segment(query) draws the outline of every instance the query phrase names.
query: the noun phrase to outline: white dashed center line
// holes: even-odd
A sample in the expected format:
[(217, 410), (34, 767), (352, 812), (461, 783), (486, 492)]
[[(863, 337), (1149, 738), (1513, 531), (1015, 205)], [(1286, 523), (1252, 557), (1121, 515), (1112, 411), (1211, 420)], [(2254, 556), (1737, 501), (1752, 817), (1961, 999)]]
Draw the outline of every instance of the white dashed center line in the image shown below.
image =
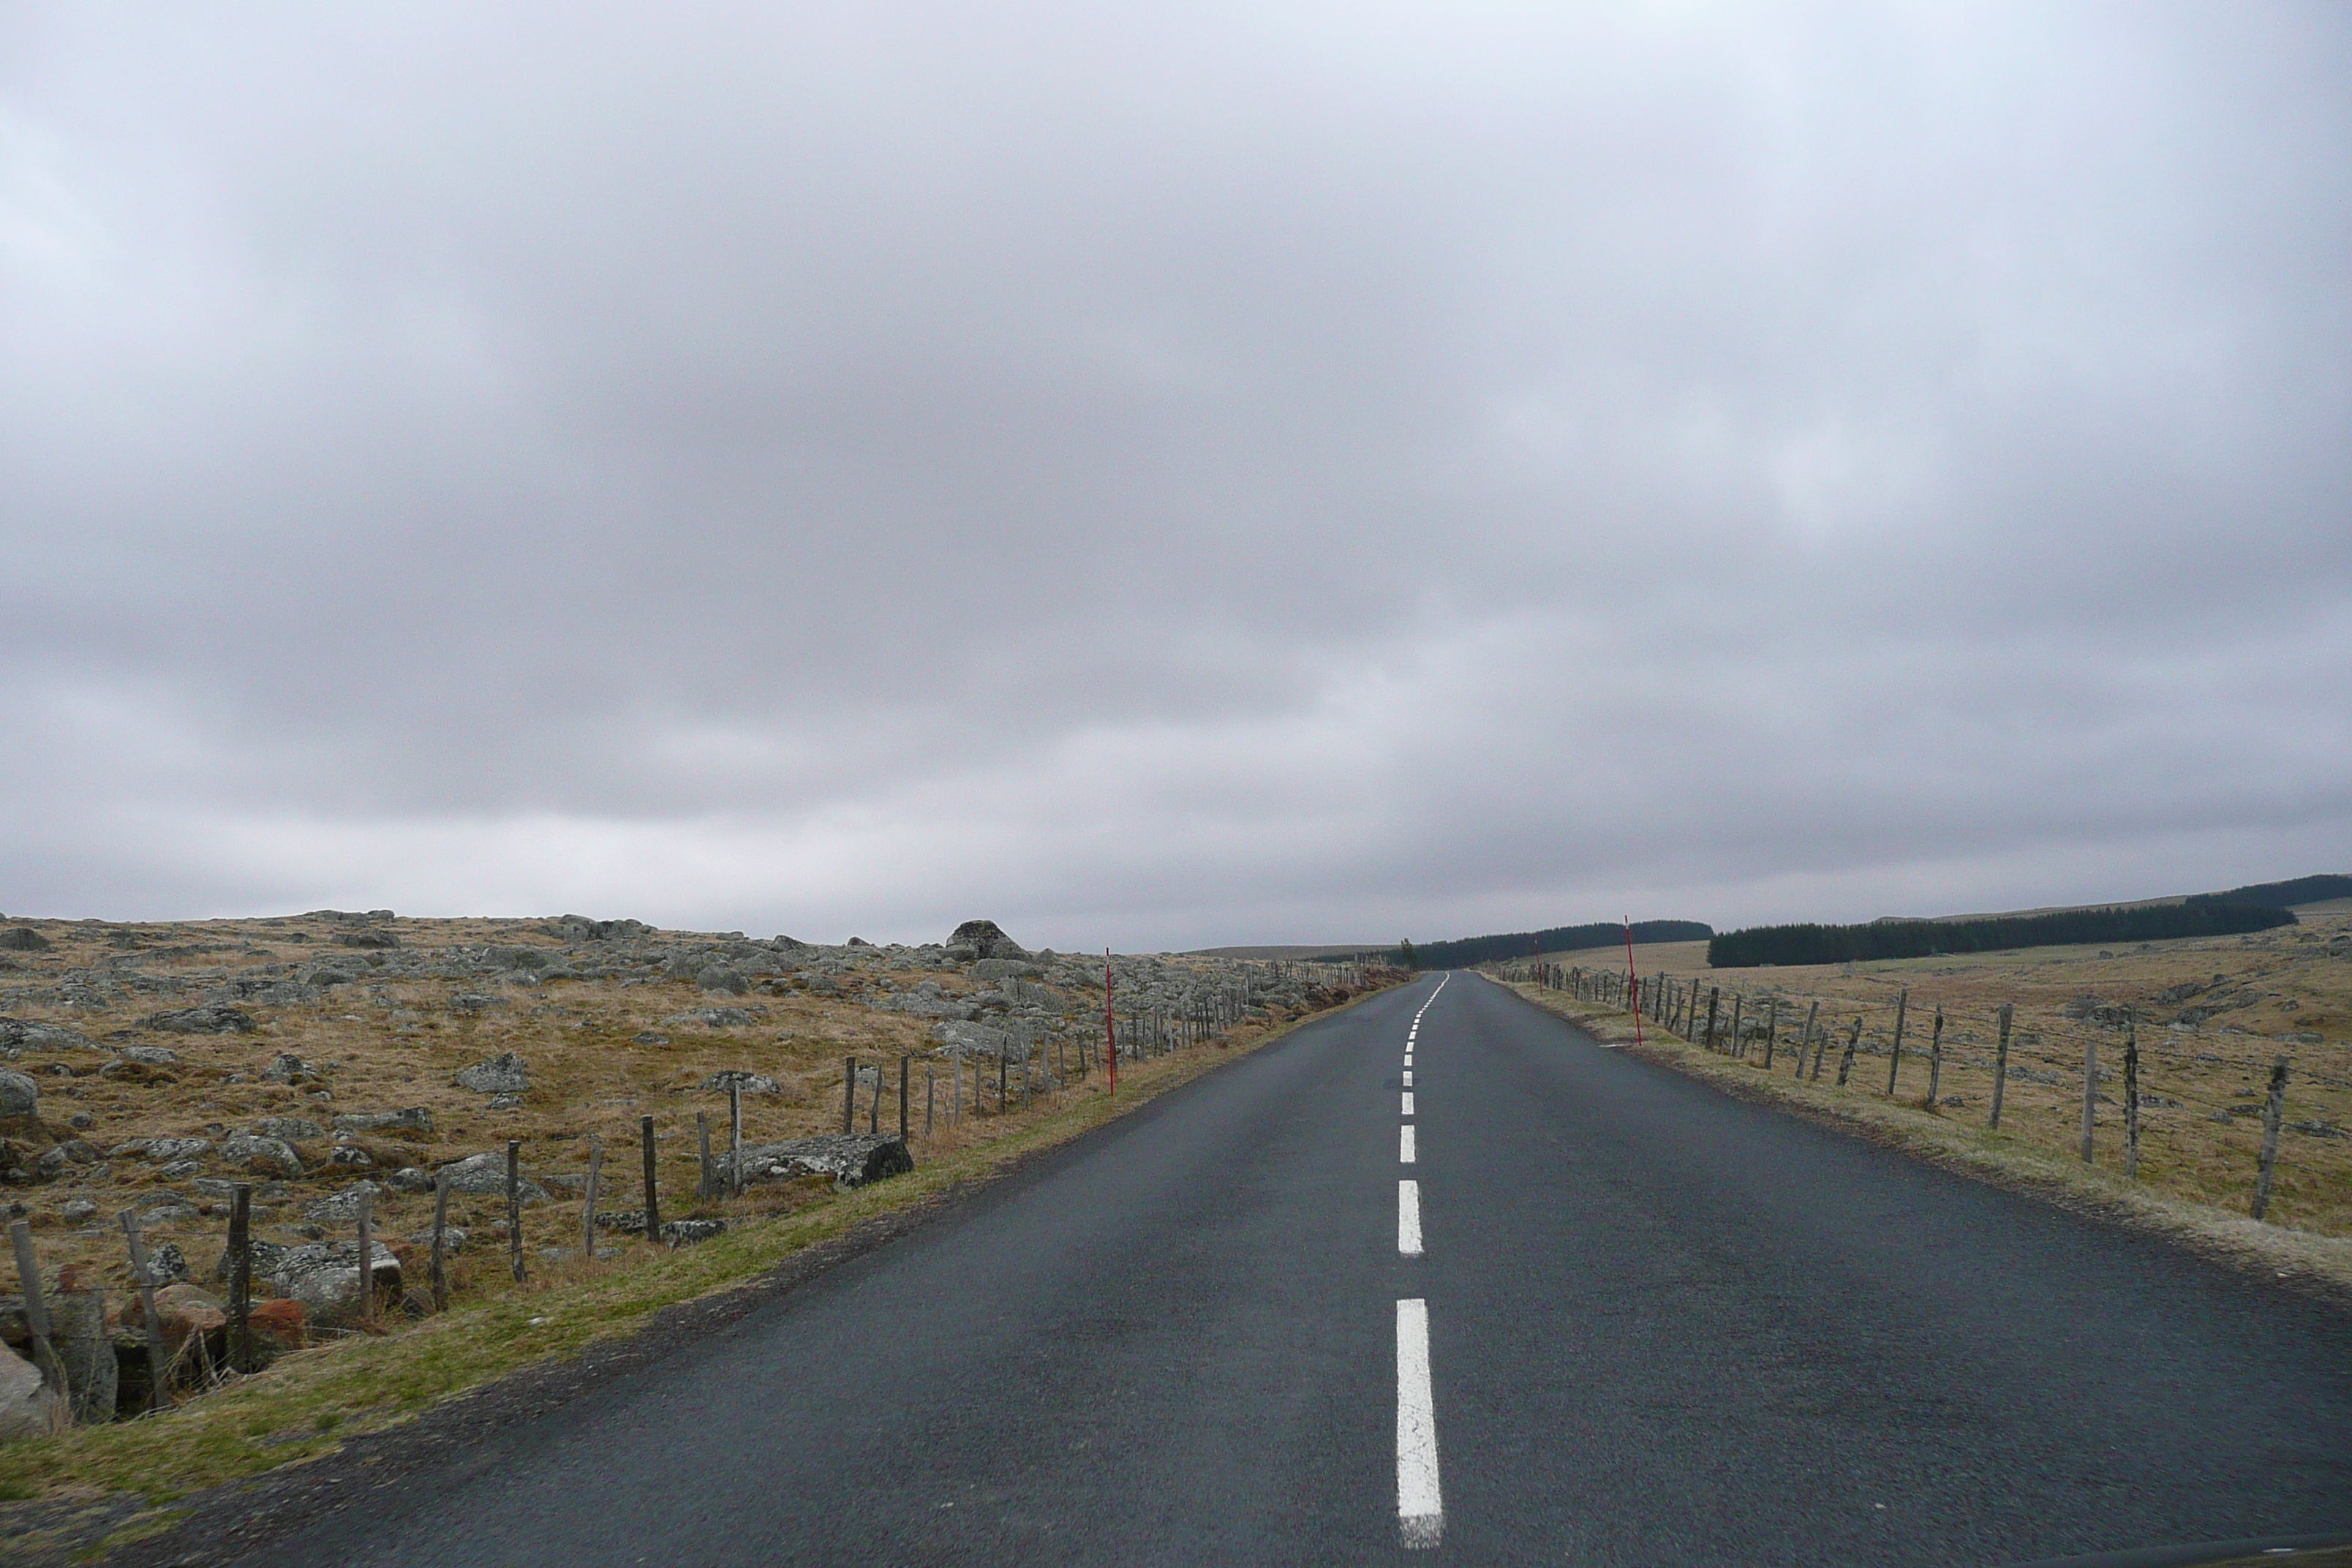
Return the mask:
[(1400, 1163), (1416, 1163), (1416, 1149), (1415, 1128), (1410, 1124), (1400, 1127)]
[(1402, 1094), (1402, 1115), (1408, 1117), (1415, 1115), (1413, 1091), (1407, 1090)]
[(1413, 1079), (1412, 1071), (1408, 1069), (1402, 1075), (1402, 1086), (1409, 1088), (1412, 1086)]
[(1425, 1300), (1411, 1298), (1397, 1302), (1397, 1476), (1400, 1542), (1407, 1549), (1434, 1548), (1441, 1542), (1443, 1521), (1428, 1337), (1428, 1311)]
[(1398, 1249), (1402, 1256), (1417, 1258), (1423, 1255), (1418, 1185), (1417, 1181), (1404, 1180), (1398, 1183)]

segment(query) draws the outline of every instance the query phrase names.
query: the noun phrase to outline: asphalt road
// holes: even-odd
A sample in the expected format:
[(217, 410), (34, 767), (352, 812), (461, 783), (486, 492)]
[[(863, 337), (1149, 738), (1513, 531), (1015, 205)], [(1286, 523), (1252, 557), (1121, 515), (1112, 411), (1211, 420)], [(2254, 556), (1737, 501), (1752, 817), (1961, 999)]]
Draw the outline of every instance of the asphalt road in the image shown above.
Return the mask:
[(2316, 1531), (2352, 1526), (2352, 1316), (2202, 1262), (2155, 1241), (1962, 1179), (1609, 1051), (1488, 983), (1461, 974), (1381, 995), (1179, 1090), (898, 1241), (832, 1271), (711, 1338), (362, 1500), (263, 1558), (273, 1564), (1222, 1564), (1457, 1561), (1483, 1563), (1986, 1565), (2176, 1542)]

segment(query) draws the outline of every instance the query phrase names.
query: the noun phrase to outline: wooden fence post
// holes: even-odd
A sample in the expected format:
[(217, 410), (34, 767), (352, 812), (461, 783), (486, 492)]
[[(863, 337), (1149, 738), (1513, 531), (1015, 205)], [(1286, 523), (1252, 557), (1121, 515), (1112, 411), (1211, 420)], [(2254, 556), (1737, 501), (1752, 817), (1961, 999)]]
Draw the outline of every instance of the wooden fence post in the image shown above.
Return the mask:
[(1941, 1060), (1941, 1037), (1944, 1029), (1945, 1018), (1939, 1003), (1937, 1006), (1932, 1025), (1930, 1061), (1930, 1079), (1925, 1103), (1926, 1108), (1934, 1109), (1938, 1100)]
[(925, 1127), (927, 1139), (933, 1136), (935, 1107), (935, 1069), (932, 1064), (927, 1062), (926, 1078), (926, 1108)]
[(430, 1281), (434, 1308), (436, 1312), (446, 1312), (448, 1305), (448, 1288), (446, 1263), (446, 1237), (450, 1180), (446, 1169), (436, 1174), (436, 1200), (432, 1233), (430, 1261)]
[(878, 1122), (879, 1106), (884, 1089), (882, 1065), (878, 1061), (875, 1066), (875, 1076), (872, 1097), (869, 1105), (869, 1136), (878, 1136)]
[(1735, 993), (1733, 1012), (1730, 1027), (1731, 1042), (1729, 1053), (1735, 1059), (1744, 1059), (1746, 1053), (1745, 1040), (1743, 1035), (1743, 1005), (1744, 998), (1740, 994)]
[(641, 1116), (642, 1169), (645, 1204), (646, 1234), (650, 1246), (661, 1246), (654, 1117), (648, 1114)]
[(583, 1199), (583, 1258), (592, 1267), (595, 1260), (595, 1215), (603, 1153), (600, 1141), (592, 1134), (589, 1168)]
[(9, 1233), (25, 1303), (25, 1317), (34, 1352), (35, 1364), (48, 1377), (61, 1401), (70, 1399), (66, 1368), (54, 1347), (36, 1251), (27, 1221), (19, 1218), (10, 1223)]
[(150, 1408), (171, 1408), (173, 1405), (166, 1350), (155, 1303), (152, 1277), (137, 1213), (125, 1209), (120, 1218), (126, 1234), (134, 1280), (142, 1304), (150, 1369)]
[(2137, 1179), (2139, 1152), (2140, 1116), (2136, 1020), (2127, 1016), (2124, 1061), (2124, 1076), (2126, 1148), (2125, 1173), (2126, 1179)]
[(2272, 1191), (2277, 1149), (2283, 1120), (2284, 1094), (2288, 1078), (2290, 1058), (2283, 1055), (2276, 1058), (2271, 1078), (2263, 1117), (2263, 1136), (2255, 1190), (2251, 1207), (2251, 1217), (2258, 1221), (2264, 1219)]
[(900, 1065), (899, 1088), (899, 1138), (902, 1143), (908, 1141), (909, 1134), (909, 1096), (911, 1055), (902, 1053)]
[(358, 1249), (362, 1321), (363, 1325), (373, 1325), (377, 1319), (373, 1265), (373, 1238), (372, 1207), (373, 1194), (362, 1189), (359, 1195), (355, 1217)]
[[(1809, 1076), (1809, 1081), (1819, 1082), (1828, 1037), (1817, 1030), (1816, 1022), (1820, 1004), (1816, 998), (1809, 1008), (1804, 1037), (1798, 1054), (1797, 1069), (1799, 1076)], [(1806, 1074), (1804, 1044), (1813, 1047), (1811, 1075)]]
[(1777, 1040), (1777, 1019), (1779, 998), (1777, 994), (1769, 999), (1767, 1037), (1761, 1068), (1769, 1073), (1772, 1067)]
[(231, 1301), (229, 1351), (232, 1368), (241, 1373), (252, 1371), (250, 1317), (251, 1303), (250, 1184), (239, 1183), (234, 1185), (229, 1238)]
[(1708, 1002), (1705, 1025), (1704, 1047), (1711, 1052), (1717, 1050), (1717, 1028), (1719, 1008), (1720, 986), (1710, 986), (1708, 994)]
[(1895, 1026), (1890, 1056), (1890, 1070), (1886, 1093), (1891, 1100), (1896, 1093), (1900, 1058), (1907, 1015), (1907, 987), (1899, 994), (1897, 1016)]
[(1839, 1087), (1843, 1087), (1847, 1084), (1857, 1050), (1862, 1024), (1860, 1016), (1856, 1016), (1851, 1027), (1849, 1037), (1843, 1050), (1836, 1082)]
[(741, 1153), (743, 1140), (741, 1082), (731, 1078), (729, 1084), (729, 1159), (727, 1181), (730, 1196), (740, 1197), (743, 1188)]
[(845, 1058), (845, 1093), (842, 1131), (845, 1134), (854, 1133), (856, 1068), (856, 1063), (854, 1055)]
[(510, 1266), (513, 1279), (520, 1283), (528, 1277), (524, 1256), (521, 1218), (522, 1208), (520, 1170), (520, 1141), (509, 1139), (507, 1143), (506, 1188)]
[(2085, 1047), (2079, 1151), (2082, 1163), (2092, 1163), (2095, 1160), (2095, 1122), (2097, 1090), (2096, 1041), (2095, 1037), (2086, 1040)]
[(2014, 1005), (2005, 1002), (1999, 1011), (1999, 1032), (1994, 1080), (1990, 1111), (1989, 1127), (1998, 1130), (2002, 1110)]
[(696, 1114), (698, 1158), (698, 1201), (708, 1201), (717, 1194), (718, 1181), (711, 1155), (710, 1136), (707, 1111), (698, 1110)]

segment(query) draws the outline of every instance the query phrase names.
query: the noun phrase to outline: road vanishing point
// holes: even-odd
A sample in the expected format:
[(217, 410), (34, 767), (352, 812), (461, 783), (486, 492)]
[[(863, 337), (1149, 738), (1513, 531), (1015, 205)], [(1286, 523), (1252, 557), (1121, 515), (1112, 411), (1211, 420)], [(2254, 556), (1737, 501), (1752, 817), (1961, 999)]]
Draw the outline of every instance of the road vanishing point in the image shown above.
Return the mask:
[(1202, 1077), (667, 1355), (369, 1488), (303, 1534), (254, 1543), (252, 1562), (467, 1568), (498, 1564), (1270, 1564), (1413, 1563), (1991, 1565), (2178, 1542), (2331, 1531), (2352, 1522), (2352, 1313), (2111, 1224), (1970, 1180), (1613, 1050), (1477, 975), (1457, 973), (1384, 992)]

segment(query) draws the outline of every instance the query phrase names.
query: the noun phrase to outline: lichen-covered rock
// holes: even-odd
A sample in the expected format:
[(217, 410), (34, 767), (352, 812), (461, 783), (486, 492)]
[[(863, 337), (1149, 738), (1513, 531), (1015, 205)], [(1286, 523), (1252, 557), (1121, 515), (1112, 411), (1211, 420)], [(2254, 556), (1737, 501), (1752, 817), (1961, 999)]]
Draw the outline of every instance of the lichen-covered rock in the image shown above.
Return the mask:
[(291, 1142), (324, 1138), (327, 1130), (310, 1119), (296, 1117), (268, 1117), (256, 1121), (251, 1130), (254, 1135)]
[(810, 1175), (831, 1176), (838, 1187), (851, 1188), (915, 1170), (914, 1162), (904, 1142), (892, 1135), (828, 1133), (775, 1143), (746, 1147), (741, 1152), (741, 1168), (745, 1181), (791, 1179)]
[(970, 948), (980, 959), (997, 958), (1024, 959), (1030, 956), (1028, 952), (1008, 936), (992, 920), (973, 920), (960, 924), (949, 939), (948, 946), (951, 948)]
[(46, 1385), (40, 1370), (26, 1359), (0, 1345), (0, 1442), (50, 1435), (63, 1426), (67, 1419), (61, 1398)]
[(0, 1017), (0, 1047), (48, 1050), (94, 1048), (94, 1043), (89, 1037), (68, 1026), (41, 1021)]
[(779, 1085), (775, 1079), (743, 1069), (723, 1069), (704, 1080), (701, 1086), (706, 1090), (724, 1092), (731, 1087), (739, 1088), (744, 1094), (772, 1094), (778, 1092)]
[(661, 1019), (662, 1026), (673, 1027), (696, 1026), (710, 1029), (746, 1026), (754, 1022), (753, 1015), (746, 1009), (728, 1006), (709, 1006), (688, 1010)]
[(429, 1134), (435, 1131), (430, 1109), (424, 1107), (411, 1107), (389, 1111), (342, 1113), (332, 1117), (333, 1129), (338, 1131), (358, 1132), (410, 1131)]
[(66, 1373), (72, 1417), (79, 1424), (100, 1423), (114, 1419), (120, 1372), (106, 1323), (103, 1293), (99, 1290), (61, 1290), (49, 1303), (52, 1342)]
[[(506, 1164), (503, 1152), (493, 1151), (475, 1154), (439, 1167), (436, 1173), (448, 1175), (451, 1193), (468, 1195), (504, 1194), (506, 1188)], [(547, 1202), (549, 1194), (537, 1183), (522, 1173), (520, 1183), (520, 1194), (525, 1203)]]
[(289, 1144), (278, 1138), (248, 1134), (232, 1134), (222, 1144), (222, 1158), (232, 1167), (289, 1179), (303, 1174), (303, 1163)]
[[(167, 1352), (176, 1354), (189, 1337), (208, 1335), (223, 1329), (229, 1321), (224, 1302), (192, 1283), (181, 1281), (155, 1289), (156, 1320)], [(121, 1332), (143, 1336), (146, 1322), (143, 1301), (135, 1290), (129, 1294), (118, 1321)]]
[(354, 1182), (332, 1195), (310, 1201), (302, 1208), (307, 1218), (323, 1222), (349, 1222), (355, 1219), (362, 1199), (374, 1200), (385, 1190), (373, 1181)]
[[(299, 1302), (310, 1322), (331, 1323), (357, 1315), (364, 1300), (357, 1241), (313, 1243), (289, 1249), (275, 1259), (266, 1279), (274, 1295)], [(397, 1296), (402, 1287), (402, 1268), (396, 1255), (379, 1241), (371, 1245), (370, 1270), (377, 1294)]]
[(186, 1034), (244, 1034), (253, 1032), (257, 1026), (250, 1016), (225, 1004), (212, 1003), (191, 1008), (168, 1010), (152, 1015), (142, 1020), (142, 1026)]
[(30, 1117), (37, 1114), (39, 1102), (38, 1086), (31, 1077), (11, 1069), (0, 1068), (0, 1118)]
[(483, 1094), (516, 1094), (527, 1092), (530, 1087), (527, 1065), (518, 1055), (508, 1052), (465, 1068), (457, 1074), (455, 1079), (457, 1086)]

